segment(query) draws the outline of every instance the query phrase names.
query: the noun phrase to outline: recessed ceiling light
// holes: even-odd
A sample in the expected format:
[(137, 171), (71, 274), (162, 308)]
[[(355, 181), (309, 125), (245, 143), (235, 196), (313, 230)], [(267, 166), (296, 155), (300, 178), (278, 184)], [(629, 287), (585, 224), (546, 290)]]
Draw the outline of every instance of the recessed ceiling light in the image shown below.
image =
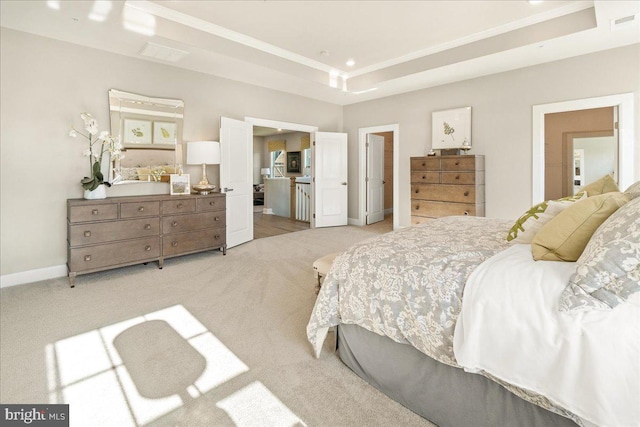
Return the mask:
[(355, 65), (355, 60), (351, 58), (347, 60), (346, 63), (347, 66), (351, 67)]
[(541, 3), (545, 0), (529, 0), (527, 1), (531, 4), (536, 4)]

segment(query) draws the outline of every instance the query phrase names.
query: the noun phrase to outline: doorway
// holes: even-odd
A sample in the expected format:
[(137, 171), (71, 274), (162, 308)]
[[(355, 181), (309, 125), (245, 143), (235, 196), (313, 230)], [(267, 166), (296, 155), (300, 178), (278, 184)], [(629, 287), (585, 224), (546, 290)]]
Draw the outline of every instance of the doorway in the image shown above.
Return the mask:
[(545, 200), (553, 200), (574, 195), (577, 189), (598, 179), (607, 174), (611, 174), (616, 182), (618, 181), (617, 165), (618, 147), (616, 124), (617, 120), (617, 106), (552, 113), (545, 114), (545, 189), (544, 196)]
[(364, 225), (383, 222), (388, 223), (390, 229), (399, 229), (399, 215), (398, 211), (399, 199), (398, 165), (399, 161), (399, 124), (391, 124), (359, 129), (359, 225)]
[(532, 204), (536, 204), (545, 200), (545, 115), (553, 113), (617, 106), (618, 110), (618, 160), (617, 164), (618, 174), (618, 186), (623, 190), (630, 186), (634, 181), (639, 162), (634, 149), (635, 124), (634, 107), (634, 93), (628, 93), (538, 105), (533, 105), (532, 122), (532, 161), (533, 165), (532, 176)]
[[(308, 146), (311, 133), (317, 131), (317, 127), (257, 118), (245, 117), (245, 122), (252, 124), (254, 133), (253, 138), (254, 146), (252, 164), (254, 180), (253, 235), (255, 239), (309, 229), (311, 223), (302, 214), (298, 215), (298, 207), (294, 205), (295, 215), (291, 218), (291, 200), (296, 200), (300, 189), (300, 198), (311, 198), (311, 186), (308, 181), (311, 174), (311, 151)], [(287, 163), (287, 153), (300, 153), (300, 167), (291, 169)]]

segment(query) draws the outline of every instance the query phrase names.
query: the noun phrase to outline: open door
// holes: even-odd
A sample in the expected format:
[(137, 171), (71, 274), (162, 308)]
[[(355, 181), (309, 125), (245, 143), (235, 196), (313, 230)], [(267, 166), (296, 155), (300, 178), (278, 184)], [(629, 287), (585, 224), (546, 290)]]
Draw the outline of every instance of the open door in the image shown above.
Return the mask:
[(221, 145), (220, 183), (221, 191), (226, 193), (226, 223), (227, 235), (226, 240), (228, 249), (253, 239), (253, 183), (252, 179), (253, 173), (252, 167), (253, 155), (253, 129), (251, 124), (242, 121), (221, 117), (220, 141)]
[(312, 189), (313, 199), (312, 210), (313, 214), (312, 227), (347, 226), (348, 219), (347, 215), (348, 205), (347, 158), (347, 134), (343, 133), (317, 132), (313, 134), (312, 157)]
[(373, 134), (367, 134), (367, 142), (366, 146), (367, 152), (367, 175), (365, 179), (366, 184), (367, 206), (366, 224), (372, 224), (384, 220), (384, 137)]

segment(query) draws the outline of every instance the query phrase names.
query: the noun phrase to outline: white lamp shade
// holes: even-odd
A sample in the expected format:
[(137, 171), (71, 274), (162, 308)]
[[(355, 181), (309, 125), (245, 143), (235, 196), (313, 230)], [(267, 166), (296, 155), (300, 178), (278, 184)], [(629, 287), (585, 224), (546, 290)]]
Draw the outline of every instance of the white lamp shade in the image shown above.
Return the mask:
[(270, 175), (271, 173), (270, 168), (261, 168), (261, 175)]
[(195, 142), (187, 142), (187, 164), (220, 164), (221, 155), (220, 152), (220, 143), (215, 141), (199, 141)]

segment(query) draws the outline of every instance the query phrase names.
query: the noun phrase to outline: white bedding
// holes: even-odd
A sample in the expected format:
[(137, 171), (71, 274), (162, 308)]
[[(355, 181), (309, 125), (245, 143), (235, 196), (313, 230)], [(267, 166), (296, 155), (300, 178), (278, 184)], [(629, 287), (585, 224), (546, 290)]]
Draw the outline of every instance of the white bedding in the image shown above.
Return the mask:
[(511, 384), (545, 395), (552, 401), (590, 422), (600, 426), (640, 426), (640, 299), (637, 293), (635, 299), (612, 310), (570, 314), (558, 312), (559, 298), (575, 268), (575, 263), (533, 261), (530, 245), (516, 244), (486, 261), (474, 270), (465, 287), (461, 312), (456, 325), (454, 337), (454, 352), (457, 362), (469, 372), (484, 371)]

